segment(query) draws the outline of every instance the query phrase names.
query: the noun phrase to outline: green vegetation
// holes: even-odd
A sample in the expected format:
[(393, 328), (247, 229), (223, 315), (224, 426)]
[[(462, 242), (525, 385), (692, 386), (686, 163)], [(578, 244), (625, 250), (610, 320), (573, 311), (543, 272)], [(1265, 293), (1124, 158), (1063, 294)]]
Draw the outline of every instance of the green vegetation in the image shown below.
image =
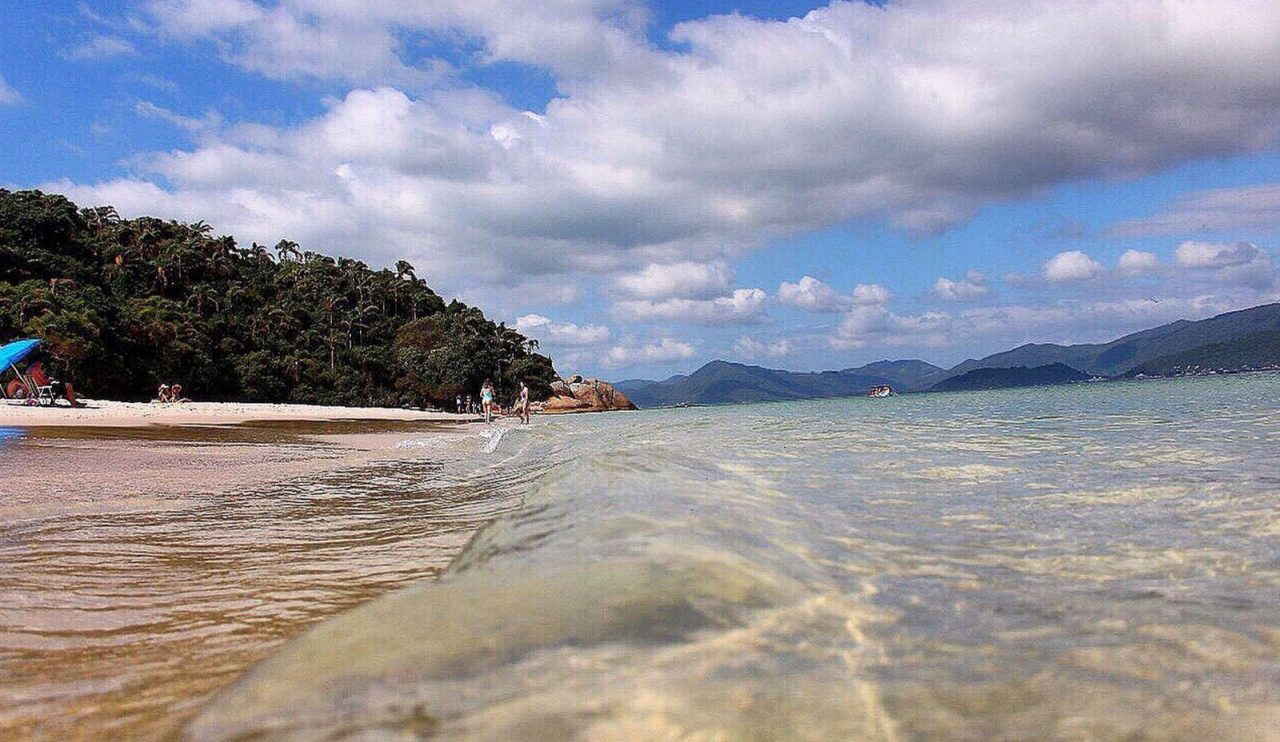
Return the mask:
[(1129, 371), (1127, 376), (1147, 375), (1152, 376), (1161, 376), (1204, 373), (1212, 371), (1238, 371), (1280, 367), (1280, 330), (1270, 330), (1253, 333), (1230, 341), (1209, 344), (1187, 351), (1166, 355), (1140, 365)]
[(979, 368), (945, 380), (933, 386), (930, 391), (985, 390), (1020, 387), (1062, 384), (1089, 380), (1091, 376), (1061, 363), (1054, 363), (1032, 368), (1024, 366), (1008, 368)]
[(1054, 363), (1061, 363), (1094, 375), (1107, 376), (1124, 375), (1132, 369), (1161, 357), (1193, 350), (1215, 343), (1228, 342), (1256, 332), (1280, 329), (1280, 302), (1226, 313), (1200, 321), (1182, 320), (1127, 335), (1105, 344), (1085, 344), (1065, 346), (1052, 344), (1030, 344), (975, 360), (968, 360), (949, 370), (948, 376), (955, 376), (977, 368), (1005, 368), (1017, 366), (1034, 367)]
[(810, 373), (783, 371), (717, 360), (710, 362), (688, 376), (676, 376), (664, 381), (630, 386), (630, 391), (626, 392), (639, 407), (666, 406), (684, 403), (697, 404), (726, 404), (763, 401), (775, 401), (864, 395), (873, 386), (891, 383), (887, 377), (860, 374), (856, 369)]
[(229, 237), (215, 237), (205, 223), (189, 225), (152, 218), (121, 219), (111, 207), (80, 209), (63, 196), (0, 189), (0, 341), (30, 336), (41, 338), (53, 371), (94, 397), (149, 399), (159, 382), (182, 383), (185, 392), (199, 399), (381, 406), (452, 404), (455, 394), (476, 394), (484, 378), (494, 378), (501, 399), (514, 395), (520, 380), (527, 380), (535, 399), (548, 397), (555, 374), (550, 359), (536, 352), (537, 342), (486, 318), (480, 310), (456, 301), (447, 304), (402, 260), (394, 270), (372, 270), (362, 262), (302, 251), (297, 244), (281, 240), (272, 251), (257, 244), (241, 248)]

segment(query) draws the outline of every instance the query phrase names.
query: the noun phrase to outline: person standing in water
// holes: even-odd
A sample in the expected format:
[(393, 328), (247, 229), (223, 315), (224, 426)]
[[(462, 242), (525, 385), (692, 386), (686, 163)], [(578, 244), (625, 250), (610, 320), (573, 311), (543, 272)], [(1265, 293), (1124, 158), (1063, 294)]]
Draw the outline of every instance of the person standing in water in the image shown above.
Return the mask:
[(516, 405), (516, 410), (523, 424), (528, 424), (530, 421), (530, 408), (529, 391), (526, 383), (522, 381), (518, 399)]
[(486, 379), (481, 390), (481, 402), (486, 423), (490, 423), (492, 418), (492, 409), (494, 401), (494, 388), (491, 381)]

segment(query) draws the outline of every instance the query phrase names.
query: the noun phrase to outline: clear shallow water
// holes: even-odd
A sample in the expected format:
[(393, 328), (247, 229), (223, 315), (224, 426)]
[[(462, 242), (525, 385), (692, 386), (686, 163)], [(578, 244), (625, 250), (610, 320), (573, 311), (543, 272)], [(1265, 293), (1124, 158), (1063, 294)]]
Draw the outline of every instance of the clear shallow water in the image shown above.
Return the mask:
[(218, 695), (185, 730), (190, 738), (382, 738), (655, 740), (1008, 739), (1280, 740), (1280, 376), (1252, 376), (664, 411), (545, 420), (499, 440), (493, 472), (524, 504), (480, 532), (442, 579), (404, 588), (318, 625)]
[(304, 424), (187, 428), (10, 430), (0, 443), (7, 474), (0, 495), (0, 739), (153, 739), (173, 734), (207, 697), (308, 625), (443, 570), (479, 526), (520, 502), (512, 472), (499, 470), (500, 458), (474, 459), (482, 440), (397, 422)]

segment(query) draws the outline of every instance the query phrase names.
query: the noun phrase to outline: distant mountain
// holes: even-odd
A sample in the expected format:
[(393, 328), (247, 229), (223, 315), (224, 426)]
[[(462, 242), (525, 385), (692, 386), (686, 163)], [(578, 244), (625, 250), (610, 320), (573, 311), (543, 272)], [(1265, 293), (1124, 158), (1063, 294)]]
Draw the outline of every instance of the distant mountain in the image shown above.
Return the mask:
[(806, 373), (778, 370), (717, 360), (710, 362), (688, 376), (679, 376), (623, 392), (640, 407), (656, 407), (680, 404), (720, 404), (863, 395), (873, 386), (892, 383), (889, 378), (844, 371)]
[(1032, 368), (1024, 366), (1008, 368), (977, 368), (960, 375), (945, 379), (932, 387), (930, 391), (984, 390), (1069, 383), (1088, 380), (1091, 376), (1061, 363), (1054, 363)]
[(1159, 357), (1130, 369), (1125, 375), (1130, 377), (1139, 375), (1160, 376), (1204, 373), (1220, 371), (1238, 371), (1280, 367), (1280, 330), (1266, 330), (1224, 342), (1207, 344), (1193, 349)]
[(852, 373), (867, 376), (876, 376), (888, 379), (890, 384), (898, 391), (916, 391), (926, 389), (932, 384), (927, 381), (941, 374), (945, 375), (947, 370), (920, 360), (884, 360), (854, 368), (846, 369), (841, 373)]
[(1260, 332), (1280, 329), (1280, 302), (1227, 313), (1196, 322), (1181, 320), (1158, 327), (1130, 334), (1108, 343), (1063, 346), (1054, 344), (1030, 344), (979, 359), (968, 360), (951, 369), (946, 377), (957, 376), (978, 368), (1036, 367), (1054, 363), (1061, 363), (1090, 374), (1106, 376), (1122, 375), (1138, 366), (1161, 357), (1192, 350), (1215, 343), (1227, 342)]
[[(1182, 320), (1127, 335), (1107, 343), (1071, 345), (1030, 344), (944, 369), (918, 360), (887, 360), (838, 371), (801, 373), (713, 360), (690, 375), (677, 375), (662, 381), (628, 379), (613, 385), (643, 408), (679, 404), (715, 404), (862, 395), (871, 387), (890, 383), (897, 391), (972, 389), (1070, 382), (1098, 376), (1171, 375), (1219, 370), (1238, 370), (1280, 366), (1280, 302), (1222, 314), (1202, 321)], [(972, 374), (981, 370), (1004, 372)]]
[(639, 379), (627, 379), (611, 383), (614, 389), (623, 393), (629, 397), (636, 390), (659, 382), (655, 380)]

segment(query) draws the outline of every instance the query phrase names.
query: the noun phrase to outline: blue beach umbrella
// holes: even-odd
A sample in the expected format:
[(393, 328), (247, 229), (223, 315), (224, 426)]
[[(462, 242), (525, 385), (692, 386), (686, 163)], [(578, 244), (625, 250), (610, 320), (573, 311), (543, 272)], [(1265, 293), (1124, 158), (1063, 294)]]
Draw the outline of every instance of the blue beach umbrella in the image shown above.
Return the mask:
[(33, 352), (40, 344), (39, 339), (24, 339), (11, 342), (0, 347), (0, 372), (21, 361)]

